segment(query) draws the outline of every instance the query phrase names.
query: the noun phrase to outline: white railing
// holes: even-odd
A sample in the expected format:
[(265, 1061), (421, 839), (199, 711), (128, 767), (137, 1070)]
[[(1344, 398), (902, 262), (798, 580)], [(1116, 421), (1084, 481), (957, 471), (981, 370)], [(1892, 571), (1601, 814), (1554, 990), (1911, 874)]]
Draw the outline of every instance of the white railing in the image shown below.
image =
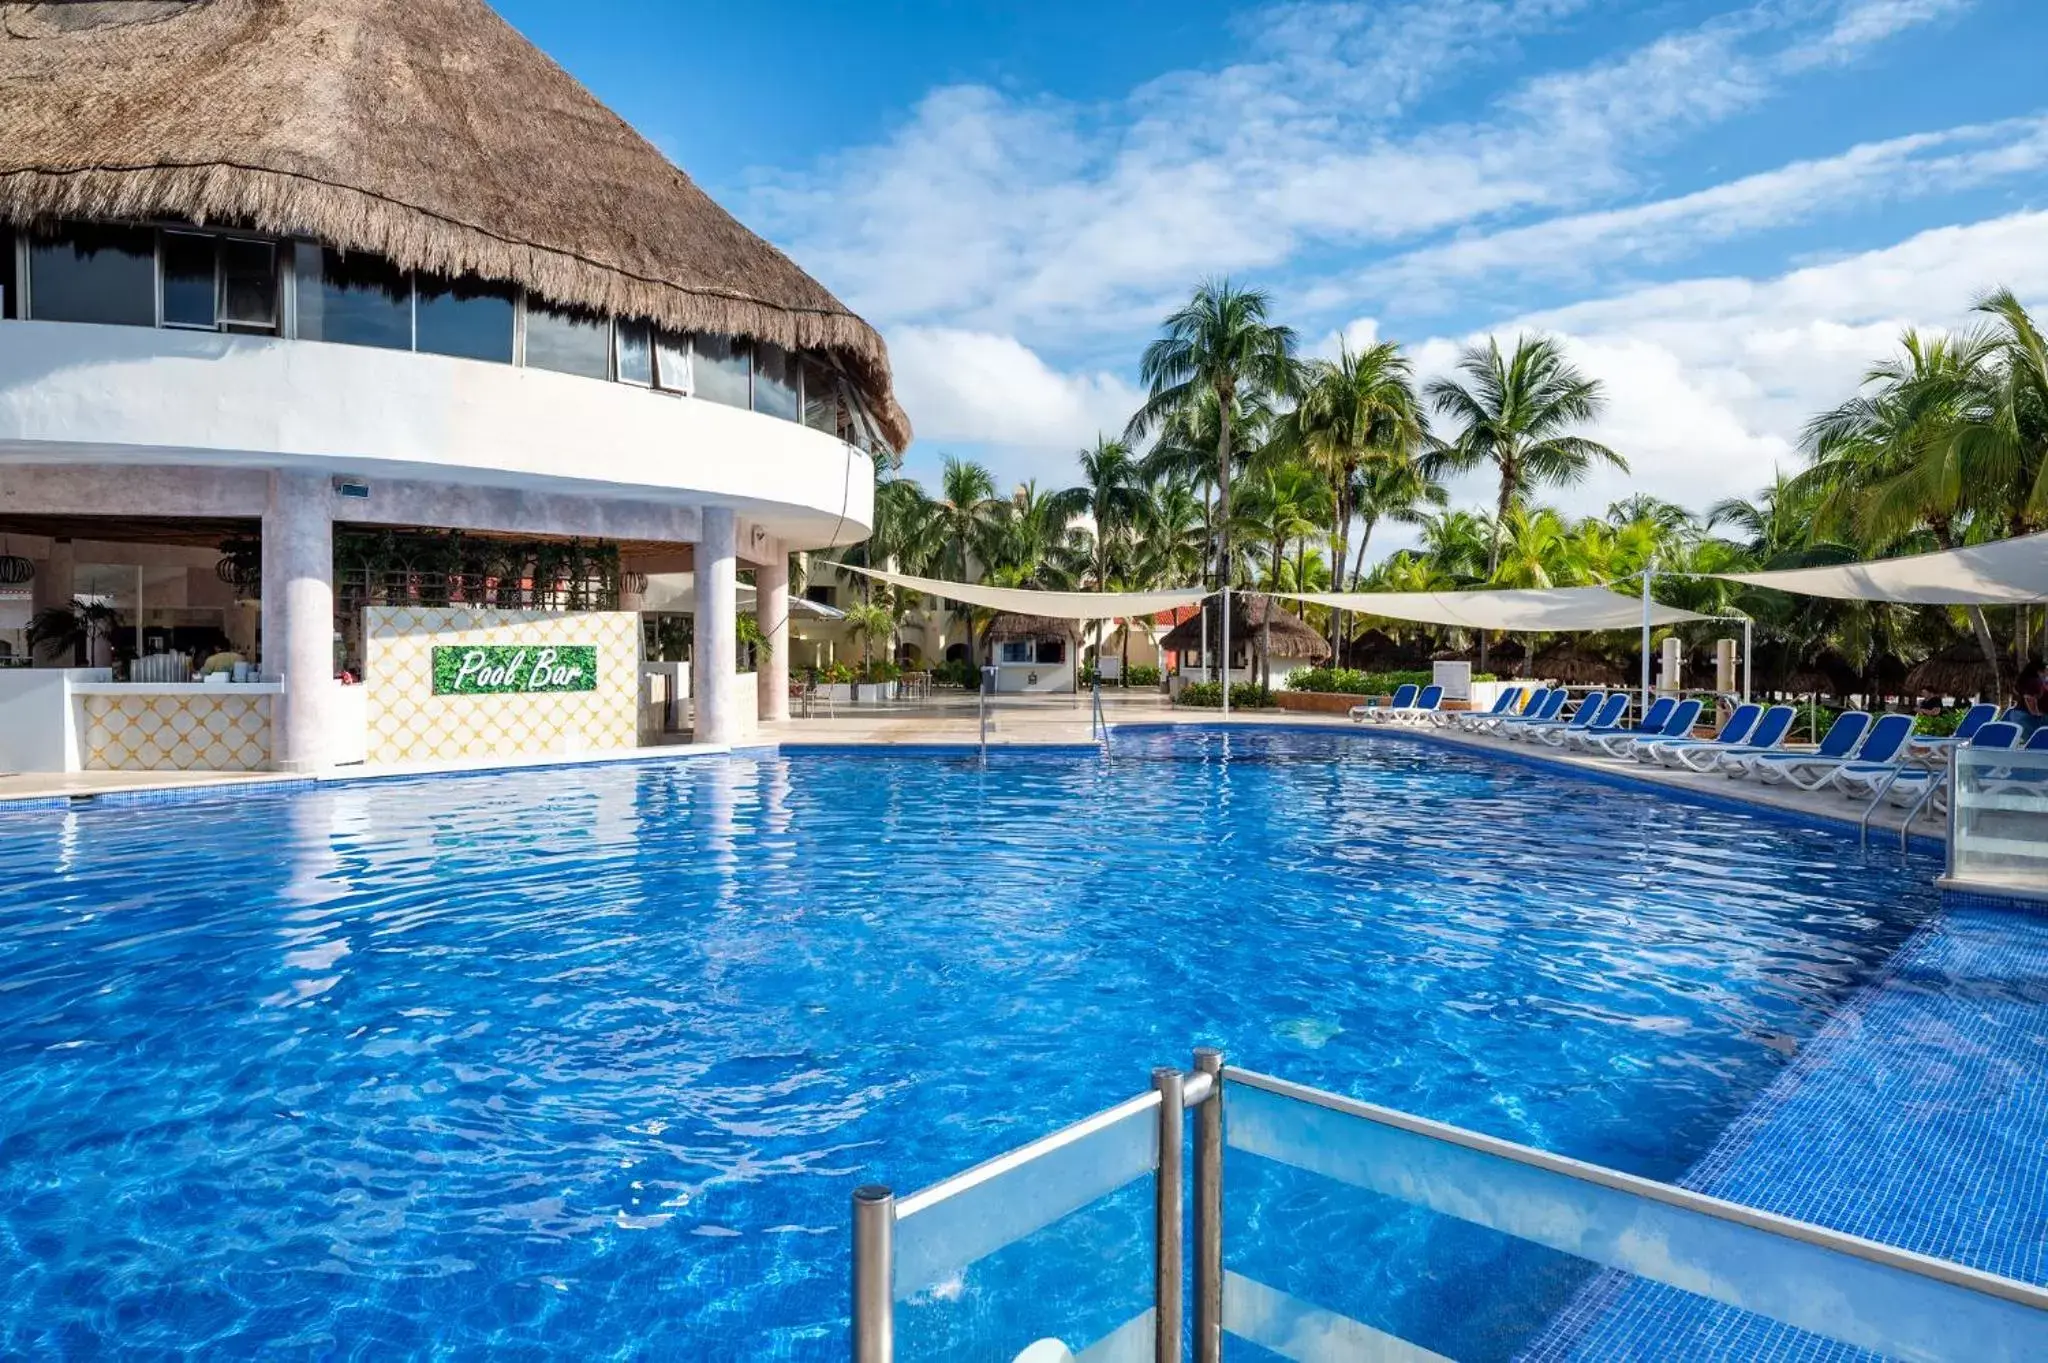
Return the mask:
[[(1491, 1343), (1518, 1351), (1539, 1339), (1565, 1348), (1598, 1344), (1603, 1328), (1670, 1330), (1703, 1313), (1731, 1313), (1746, 1325), (1780, 1327), (1890, 1357), (1950, 1363), (1995, 1363), (2048, 1357), (2048, 1290), (1683, 1189), (1223, 1064), (1218, 1051), (1197, 1051), (1194, 1071), (1156, 1070), (1152, 1089), (1049, 1136), (899, 1200), (877, 1185), (854, 1193), (853, 1356), (860, 1363), (943, 1357), (1177, 1363), (1183, 1358), (1183, 1150), (1185, 1114), (1195, 1115), (1192, 1230), (1194, 1359), (1218, 1363), (1226, 1333), (1292, 1359), (1441, 1358), (1428, 1341), (1404, 1337), (1398, 1314), (1307, 1300), (1247, 1269), (1224, 1269), (1225, 1151), (1267, 1162), (1292, 1178), (1287, 1208), (1232, 1222), (1281, 1239), (1277, 1263), (1298, 1270), (1302, 1256), (1286, 1218), (1402, 1214), (1460, 1224), (1577, 1264), (1581, 1286), (1566, 1308)], [(1115, 1276), (1074, 1329), (1052, 1333), (1041, 1293), (983, 1310), (936, 1340), (899, 1340), (896, 1315), (906, 1302), (928, 1312), (975, 1295), (978, 1277), (1016, 1270), (1015, 1252), (1082, 1211), (1113, 1201), (1150, 1177), (1150, 1292), (1132, 1282), (1131, 1222), (1115, 1254), (1067, 1245), (1069, 1276)], [(1360, 1260), (1323, 1265), (1322, 1282), (1356, 1294), (1374, 1271), (1409, 1267), (1375, 1261), (1361, 1239), (1339, 1238)], [(1461, 1299), (1460, 1317), (1485, 1319), (1487, 1301)]]

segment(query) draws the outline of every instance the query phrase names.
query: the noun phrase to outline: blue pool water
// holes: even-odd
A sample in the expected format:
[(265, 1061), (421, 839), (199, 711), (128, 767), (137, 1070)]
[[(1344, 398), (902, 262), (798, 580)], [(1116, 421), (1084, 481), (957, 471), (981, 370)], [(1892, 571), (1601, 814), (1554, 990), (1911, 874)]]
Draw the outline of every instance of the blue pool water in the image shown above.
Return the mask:
[(193, 1352), (379, 1358), (409, 1354), (812, 1359), (844, 1356), (847, 1195), (861, 1181), (913, 1188), (1143, 1088), (1149, 1068), (1219, 1044), (1236, 1062), (1660, 1178), (1682, 1174), (1934, 906), (1931, 858), (1861, 853), (1844, 836), (1388, 737), (1210, 731), (1126, 736), (1113, 766), (1082, 752), (963, 757), (826, 753), (337, 785), (160, 804), (112, 804), (0, 814), (0, 1355)]

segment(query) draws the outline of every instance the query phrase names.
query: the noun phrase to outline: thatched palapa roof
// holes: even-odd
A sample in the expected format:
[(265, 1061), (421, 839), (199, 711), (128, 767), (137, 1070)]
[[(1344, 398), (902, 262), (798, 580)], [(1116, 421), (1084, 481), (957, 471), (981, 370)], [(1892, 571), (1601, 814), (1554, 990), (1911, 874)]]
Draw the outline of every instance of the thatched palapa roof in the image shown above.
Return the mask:
[(1917, 694), (1997, 699), (1999, 681), (1974, 637), (1959, 640), (1910, 669), (1904, 677), (1904, 688)]
[[(1330, 657), (1330, 647), (1321, 635), (1283, 608), (1271, 596), (1234, 591), (1231, 598), (1231, 642), (1233, 649), (1256, 647), (1270, 617), (1272, 654), (1277, 657), (1302, 658), (1318, 662)], [(1202, 613), (1198, 612), (1178, 624), (1160, 640), (1160, 649), (1183, 653), (1198, 651), (1203, 647), (1204, 629)], [(1208, 631), (1212, 649), (1220, 643), (1220, 607), (1214, 600), (1204, 605), (1211, 616)]]
[(404, 268), (514, 282), (555, 303), (650, 319), (673, 328), (739, 336), (801, 350), (835, 351), (855, 378), (892, 443), (907, 445), (911, 428), (893, 397), (886, 349), (878, 333), (788, 259), (729, 215), (647, 141), (479, 0), (70, 0), (66, 3), (0, 3), (0, 218), (184, 219), (315, 238), (341, 248), (377, 252)]
[(1004, 613), (994, 617), (989, 626), (987, 637), (992, 642), (1061, 638), (1075, 640), (1081, 638), (1079, 624), (1075, 621), (1014, 613)]

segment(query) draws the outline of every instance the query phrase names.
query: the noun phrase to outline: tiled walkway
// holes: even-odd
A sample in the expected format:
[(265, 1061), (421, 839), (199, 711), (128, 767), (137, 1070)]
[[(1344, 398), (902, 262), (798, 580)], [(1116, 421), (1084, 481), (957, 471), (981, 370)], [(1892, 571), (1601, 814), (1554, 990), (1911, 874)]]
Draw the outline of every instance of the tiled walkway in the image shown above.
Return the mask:
[[(2023, 1281), (2048, 1285), (2048, 916), (1952, 895), (1942, 914), (1908, 942), (1885, 972), (1828, 1023), (1784, 1074), (1681, 1182), (1706, 1193)], [(1587, 1288), (1523, 1357), (1535, 1360), (1861, 1360), (1867, 1355), (1662, 1286), (1605, 1275)]]

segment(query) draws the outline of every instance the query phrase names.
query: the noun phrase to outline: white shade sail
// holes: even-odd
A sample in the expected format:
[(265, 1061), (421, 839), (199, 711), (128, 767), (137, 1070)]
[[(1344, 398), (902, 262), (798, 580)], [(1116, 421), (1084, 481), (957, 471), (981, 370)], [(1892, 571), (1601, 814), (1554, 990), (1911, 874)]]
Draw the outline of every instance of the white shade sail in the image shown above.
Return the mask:
[(1841, 599), (1924, 605), (1983, 605), (2024, 604), (2048, 601), (2048, 532), (1988, 544), (1913, 556), (1826, 567), (1718, 575), (1724, 579), (1796, 594)]
[(1069, 620), (1101, 620), (1143, 617), (1199, 603), (1209, 594), (1200, 588), (1122, 593), (1065, 592), (996, 587), (939, 580), (845, 564), (833, 566), (919, 593), (999, 611)]
[[(1477, 629), (1528, 632), (1565, 632), (1638, 628), (1644, 623), (1644, 605), (1640, 598), (1620, 594), (1601, 587), (1546, 589), (1503, 589), (1445, 592), (1275, 593), (1282, 596), (1341, 610), (1380, 617)], [(1653, 626), (1712, 618), (1652, 602), (1647, 617)]]

